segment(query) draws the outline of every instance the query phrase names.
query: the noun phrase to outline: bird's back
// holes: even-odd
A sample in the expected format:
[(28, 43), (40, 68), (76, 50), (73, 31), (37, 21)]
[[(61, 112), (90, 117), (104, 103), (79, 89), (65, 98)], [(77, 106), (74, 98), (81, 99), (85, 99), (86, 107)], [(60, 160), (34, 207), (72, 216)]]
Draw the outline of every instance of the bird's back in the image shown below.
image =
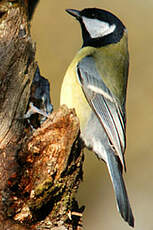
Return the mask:
[[(112, 92), (117, 99), (123, 110), (124, 110), (125, 100), (124, 96), (123, 91), (126, 91), (127, 80), (128, 70), (128, 65), (126, 65), (128, 61), (128, 54), (127, 43), (123, 40), (119, 47), (118, 43), (99, 48), (89, 47), (85, 47), (80, 49), (66, 71), (62, 85), (61, 92), (60, 104), (66, 104), (70, 108), (75, 108), (77, 114), (80, 120), (80, 126), (82, 130), (89, 119), (89, 110), (91, 113), (91, 109), (83, 93), (81, 86), (78, 79), (77, 72), (77, 65), (84, 57), (91, 56), (95, 60), (97, 71), (98, 69), (99, 74), (102, 78), (107, 87), (109, 88), (109, 84), (111, 84)], [(122, 38), (126, 40), (126, 36)], [(112, 46), (110, 50), (110, 46)]]

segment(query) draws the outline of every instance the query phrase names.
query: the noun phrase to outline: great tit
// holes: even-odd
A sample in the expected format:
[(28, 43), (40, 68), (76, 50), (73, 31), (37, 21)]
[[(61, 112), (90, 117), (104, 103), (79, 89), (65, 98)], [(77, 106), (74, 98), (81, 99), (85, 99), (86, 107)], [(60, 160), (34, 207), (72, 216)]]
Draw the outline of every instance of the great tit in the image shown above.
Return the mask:
[(50, 113), (53, 111), (53, 107), (51, 103), (50, 94), (50, 85), (47, 79), (42, 76), (41, 77), (40, 71), (38, 65), (37, 67), (34, 76), (31, 86), (30, 95), (26, 113), (24, 114), (23, 119), (26, 119), (28, 124), (32, 129), (40, 127), (41, 124), (48, 118)]
[(126, 144), (126, 135), (125, 137), (126, 125), (125, 108), (129, 58), (127, 36), (127, 31), (124, 25), (116, 16), (109, 12), (101, 9), (93, 8), (86, 8), (81, 11), (72, 9), (65, 10), (71, 15), (75, 17), (80, 23), (82, 31), (83, 43), (82, 47), (78, 52), (68, 68), (62, 84), (61, 93), (60, 104), (65, 104), (70, 108), (75, 108), (78, 117), (80, 121), (80, 135), (86, 147), (92, 150), (101, 159), (106, 163), (112, 182), (116, 198), (118, 210), (125, 221), (127, 221), (130, 226), (134, 227), (134, 220), (122, 174), (122, 168), (126, 169), (124, 155)]

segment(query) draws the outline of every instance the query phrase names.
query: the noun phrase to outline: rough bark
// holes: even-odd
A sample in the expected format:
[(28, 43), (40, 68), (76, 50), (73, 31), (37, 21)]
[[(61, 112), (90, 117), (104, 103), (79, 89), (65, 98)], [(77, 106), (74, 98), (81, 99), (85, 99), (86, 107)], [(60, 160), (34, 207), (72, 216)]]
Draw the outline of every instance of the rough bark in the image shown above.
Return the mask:
[(74, 110), (70, 110), (65, 106), (61, 107), (58, 111), (52, 113), (42, 126), (34, 131), (29, 127), (25, 126), (25, 122), (21, 119), (26, 111), (30, 94), (30, 89), (32, 81), (37, 65), (35, 61), (35, 46), (31, 39), (29, 21), (31, 18), (35, 5), (38, 1), (31, 7), (31, 1), (24, 0), (20, 1), (10, 1), (1, 1), (0, 6), (0, 96), (0, 192), (0, 230), (45, 229), (52, 229), (56, 230), (69, 229), (81, 229), (80, 221), (84, 207), (80, 208), (74, 198), (74, 195), (78, 188), (82, 175), (83, 154), (81, 151), (81, 144), (78, 139), (79, 131), (79, 122)]

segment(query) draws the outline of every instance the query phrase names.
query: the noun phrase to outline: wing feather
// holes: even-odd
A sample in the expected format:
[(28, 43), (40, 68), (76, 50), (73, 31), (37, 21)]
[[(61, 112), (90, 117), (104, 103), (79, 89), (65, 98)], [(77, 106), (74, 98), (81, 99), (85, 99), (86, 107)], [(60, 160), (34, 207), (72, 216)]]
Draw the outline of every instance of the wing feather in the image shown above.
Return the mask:
[(96, 69), (96, 66), (94, 60), (92, 56), (89, 56), (82, 59), (77, 66), (77, 73), (78, 79), (82, 87), (82, 89), (89, 104), (97, 116), (107, 135), (112, 146), (115, 150), (116, 153), (119, 157), (121, 161), (124, 168), (126, 169), (125, 164), (124, 158), (125, 144), (126, 140), (125, 139), (125, 126), (123, 114), (119, 105), (116, 100), (114, 96), (111, 92), (107, 87), (102, 79)]

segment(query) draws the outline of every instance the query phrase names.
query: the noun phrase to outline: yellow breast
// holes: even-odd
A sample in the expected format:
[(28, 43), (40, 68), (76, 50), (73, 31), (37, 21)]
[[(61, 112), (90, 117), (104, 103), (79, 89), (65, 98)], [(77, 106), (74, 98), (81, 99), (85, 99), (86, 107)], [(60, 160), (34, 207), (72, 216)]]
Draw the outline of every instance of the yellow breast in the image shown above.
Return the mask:
[(77, 66), (78, 62), (84, 57), (93, 52), (94, 52), (93, 48), (85, 47), (79, 51), (74, 59), (70, 65), (64, 77), (63, 83), (62, 84), (60, 100), (60, 105), (65, 104), (69, 107), (67, 108), (75, 108), (77, 115), (80, 121), (80, 128), (82, 129), (88, 120), (89, 119), (89, 115), (91, 111), (91, 109), (87, 102), (76, 74)]
[(70, 108), (75, 108), (77, 115), (80, 120), (80, 125), (81, 129), (82, 129), (90, 117), (91, 109), (87, 101), (83, 92), (77, 76), (77, 63), (87, 56), (92, 55), (95, 60), (96, 66), (100, 76), (102, 77), (105, 84), (119, 100), (122, 105), (124, 99), (123, 95), (126, 88), (127, 69), (128, 65), (126, 62), (128, 62), (128, 53), (127, 48), (126, 37), (123, 37), (119, 43), (114, 44), (99, 48), (89, 47), (85, 47), (80, 50), (75, 57), (69, 67), (64, 78), (61, 90), (60, 104), (66, 104)]

